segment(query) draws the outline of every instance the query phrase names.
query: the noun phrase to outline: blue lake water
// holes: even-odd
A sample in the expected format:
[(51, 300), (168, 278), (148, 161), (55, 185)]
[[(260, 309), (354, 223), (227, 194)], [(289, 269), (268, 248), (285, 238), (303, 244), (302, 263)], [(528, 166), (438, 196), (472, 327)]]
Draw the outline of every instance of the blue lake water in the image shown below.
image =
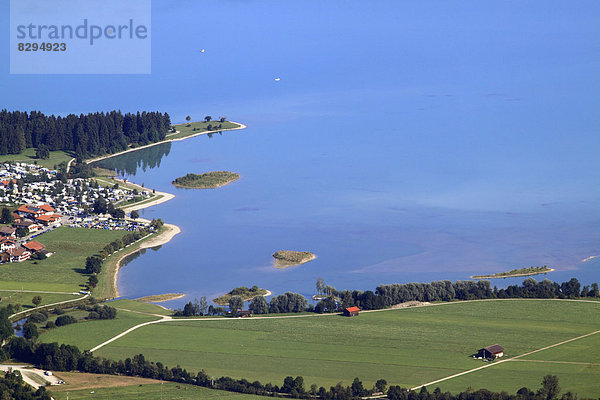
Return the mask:
[[(265, 287), (276, 293), (295, 291), (311, 296), (318, 276), (337, 288), (372, 289), (380, 283), (466, 279), (469, 275), (544, 264), (558, 269), (547, 277), (560, 281), (575, 276), (587, 283), (600, 280), (599, 258), (582, 264), (581, 259), (600, 254), (600, 96), (600, 27), (598, 2), (456, 2), (431, 1), (323, 2), (314, 0), (260, 1), (152, 1), (152, 75), (12, 76), (3, 65), (0, 96), (4, 107), (64, 114), (116, 109), (131, 111), (146, 109), (170, 112), (173, 122), (223, 115), (249, 126), (245, 130), (158, 146), (105, 161), (104, 165), (122, 170), (127, 179), (177, 195), (173, 201), (142, 211), (144, 218), (160, 217), (181, 227), (182, 233), (157, 251), (149, 250), (130, 262), (120, 273), (119, 290), (126, 298), (168, 292), (185, 292), (190, 297), (166, 304), (174, 307), (202, 294), (210, 298), (240, 285)], [(241, 180), (217, 190), (175, 189), (170, 182), (180, 175), (226, 169), (241, 173)], [(319, 256), (314, 262), (284, 270), (273, 269), (271, 254), (280, 249), (311, 250)], [(519, 280), (500, 280), (502, 286)]]

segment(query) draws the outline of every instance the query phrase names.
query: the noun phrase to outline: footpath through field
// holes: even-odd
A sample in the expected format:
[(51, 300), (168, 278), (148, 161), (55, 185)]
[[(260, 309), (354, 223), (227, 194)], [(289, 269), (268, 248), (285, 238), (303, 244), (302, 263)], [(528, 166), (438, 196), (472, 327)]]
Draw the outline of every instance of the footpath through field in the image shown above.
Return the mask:
[(600, 329), (577, 337), (562, 341), (548, 346), (525, 353), (514, 357), (502, 360), (491, 363), (469, 370), (430, 382), (411, 388), (411, 390), (417, 390), (423, 387), (432, 385), (454, 378), (464, 375), (487, 368), (499, 365), (506, 362), (515, 361), (531, 361), (529, 360), (518, 360), (521, 358), (539, 352), (562, 345), (568, 343), (587, 337), (600, 333)]

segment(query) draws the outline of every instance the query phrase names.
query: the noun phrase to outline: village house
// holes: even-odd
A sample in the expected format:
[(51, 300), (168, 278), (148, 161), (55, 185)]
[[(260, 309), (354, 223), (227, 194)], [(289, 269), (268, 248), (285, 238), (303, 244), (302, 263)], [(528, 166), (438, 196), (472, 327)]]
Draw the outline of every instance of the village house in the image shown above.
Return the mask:
[(351, 307), (345, 308), (343, 312), (344, 316), (352, 317), (354, 316), (358, 316), (360, 311), (360, 310), (358, 307), (355, 306)]
[(30, 241), (30, 242), (23, 244), (23, 247), (32, 253), (35, 253), (39, 251), (43, 251), (45, 248), (46, 247), (42, 244), (36, 241)]
[(45, 205), (37, 206), (25, 205), (21, 205), (16, 211), (20, 216), (32, 219), (35, 219), (41, 216), (46, 215), (50, 215), (54, 214), (55, 210), (54, 208), (47, 204), (43, 204)]
[(10, 237), (15, 238), (16, 236), (16, 228), (12, 227), (4, 226), (2, 227), (0, 227), (0, 236), (5, 237)]
[(22, 220), (21, 222), (15, 223), (12, 225), (16, 228), (22, 227), (27, 229), (29, 233), (35, 232), (43, 228), (42, 227), (42, 226), (33, 222), (34, 221), (26, 220)]
[(16, 243), (14, 239), (10, 237), (4, 237), (0, 239), (0, 251), (5, 251), (7, 250), (16, 248)]
[(50, 225), (60, 220), (61, 216), (56, 214), (52, 214), (50, 215), (41, 215), (35, 218), (35, 221), (46, 226)]
[(21, 246), (20, 248), (9, 249), (0, 253), (0, 262), (21, 262), (26, 260), (30, 258), (31, 252)]
[(498, 344), (494, 344), (483, 348), (479, 350), (477, 354), (477, 358), (488, 359), (494, 359), (502, 357), (504, 354), (504, 348)]

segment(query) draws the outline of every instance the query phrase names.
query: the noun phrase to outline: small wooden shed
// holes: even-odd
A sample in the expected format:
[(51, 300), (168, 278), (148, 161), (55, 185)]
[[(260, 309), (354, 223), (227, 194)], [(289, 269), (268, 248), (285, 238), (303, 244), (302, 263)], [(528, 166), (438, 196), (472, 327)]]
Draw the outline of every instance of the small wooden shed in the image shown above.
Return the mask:
[(345, 309), (344, 310), (344, 316), (352, 317), (354, 316), (358, 316), (360, 311), (360, 310), (358, 307), (354, 306), (353, 307), (349, 307)]
[(498, 344), (494, 344), (483, 348), (478, 351), (477, 356), (486, 359), (493, 359), (501, 357), (504, 355), (504, 348)]

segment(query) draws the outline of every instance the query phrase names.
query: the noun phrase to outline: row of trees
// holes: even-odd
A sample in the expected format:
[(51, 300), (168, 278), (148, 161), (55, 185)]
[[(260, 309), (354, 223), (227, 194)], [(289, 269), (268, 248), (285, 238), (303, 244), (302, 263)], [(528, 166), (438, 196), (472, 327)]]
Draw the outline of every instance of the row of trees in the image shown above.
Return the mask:
[[(293, 398), (317, 398), (325, 400), (349, 400), (386, 392), (387, 382), (383, 379), (378, 380), (372, 389), (365, 388), (359, 379), (355, 378), (350, 386), (345, 386), (340, 383), (327, 389), (313, 384), (310, 389), (306, 389), (303, 376), (293, 377), (289, 376), (285, 378), (282, 385), (263, 384), (258, 381), (251, 382), (245, 379), (235, 379), (228, 377), (221, 377), (215, 380), (210, 377), (203, 371), (193, 374), (180, 367), (169, 368), (159, 362), (155, 363), (148, 360), (141, 354), (119, 361), (108, 360), (93, 356), (88, 352), (82, 353), (76, 346), (53, 343), (35, 343), (14, 336), (0, 352), (0, 356), (3, 360), (9, 357), (34, 364), (43, 369), (62, 371), (78, 370), (82, 372), (136, 376), (195, 385), (236, 392), (268, 396), (283, 396)], [(442, 393), (439, 387), (430, 393), (425, 387), (418, 392), (397, 386), (391, 386), (387, 391), (387, 396), (391, 400), (557, 400), (560, 392), (557, 376), (546, 375), (543, 379), (541, 388), (536, 392), (524, 387), (519, 390), (516, 395), (510, 395), (506, 392), (496, 393), (483, 389), (476, 391), (470, 390), (454, 395), (448, 392)], [(577, 397), (567, 392), (560, 400), (571, 400)]]
[[(598, 283), (582, 286), (576, 278), (559, 284), (546, 279), (538, 283), (534, 278), (526, 278), (521, 285), (512, 285), (504, 289), (492, 288), (489, 281), (436, 281), (429, 283), (416, 283), (381, 285), (377, 287), (375, 291), (345, 290), (338, 290), (330, 286), (326, 286), (320, 277), (317, 282), (317, 291), (323, 298), (314, 306), (308, 303), (302, 295), (289, 292), (273, 298), (268, 303), (263, 296), (256, 296), (250, 301), (248, 309), (254, 314), (312, 312), (320, 313), (331, 312), (342, 312), (346, 307), (356, 306), (363, 310), (383, 309), (393, 305), (411, 301), (427, 302), (505, 298), (577, 298), (600, 297)], [(244, 302), (240, 296), (232, 296), (229, 302), (229, 308), (233, 315), (243, 308)]]
[(540, 282), (532, 278), (526, 278), (521, 285), (511, 285), (504, 289), (492, 288), (489, 281), (436, 281), (429, 283), (416, 283), (381, 285), (376, 288), (375, 292), (369, 291), (347, 290), (339, 291), (327, 285), (326, 290), (328, 297), (318, 303), (315, 307), (315, 312), (335, 312), (351, 306), (356, 306), (364, 310), (379, 309), (410, 301), (428, 302), (439, 301), (469, 300), (503, 298), (563, 298), (600, 297), (597, 283), (582, 286), (576, 278), (559, 284), (546, 279)]
[(130, 145), (143, 145), (163, 140), (171, 125), (170, 117), (167, 113), (151, 112), (142, 112), (121, 114), (121, 111), (101, 112), (77, 115), (70, 114), (65, 117), (47, 116), (38, 111), (26, 112), (1, 110), (0, 115), (0, 154), (18, 154), (26, 148), (43, 146), (38, 157), (43, 158), (48, 155), (47, 150), (67, 150), (75, 152), (80, 158), (125, 150)]

